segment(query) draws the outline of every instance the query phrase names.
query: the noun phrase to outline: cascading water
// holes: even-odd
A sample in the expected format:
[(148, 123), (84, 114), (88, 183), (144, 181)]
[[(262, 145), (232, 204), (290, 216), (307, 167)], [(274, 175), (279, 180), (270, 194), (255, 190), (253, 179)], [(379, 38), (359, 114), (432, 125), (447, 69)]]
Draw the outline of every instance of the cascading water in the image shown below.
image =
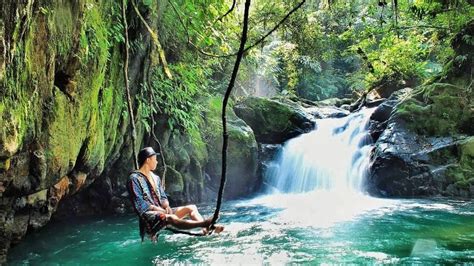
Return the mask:
[(317, 128), (311, 132), (302, 135), (287, 142), (278, 153), (274, 161), (270, 164), (265, 173), (265, 179), (268, 186), (268, 195), (255, 200), (255, 203), (283, 209), (278, 219), (283, 220), (289, 225), (300, 227), (330, 227), (340, 222), (352, 220), (364, 213), (369, 212), (394, 203), (390, 200), (384, 200), (371, 197), (364, 193), (364, 181), (368, 172), (370, 154), (373, 144), (368, 131), (368, 122), (374, 109), (364, 109), (342, 118), (330, 118), (320, 119), (316, 121)]
[(368, 108), (343, 118), (330, 118), (317, 120), (317, 128), (313, 131), (302, 135), (287, 142), (279, 153), (276, 159), (267, 170), (265, 177), (272, 190), (285, 193), (298, 193), (321, 190), (340, 193), (361, 193), (363, 189), (363, 183), (367, 172), (369, 160), (369, 154), (372, 147), (372, 140), (367, 130), (368, 121), (373, 110)]

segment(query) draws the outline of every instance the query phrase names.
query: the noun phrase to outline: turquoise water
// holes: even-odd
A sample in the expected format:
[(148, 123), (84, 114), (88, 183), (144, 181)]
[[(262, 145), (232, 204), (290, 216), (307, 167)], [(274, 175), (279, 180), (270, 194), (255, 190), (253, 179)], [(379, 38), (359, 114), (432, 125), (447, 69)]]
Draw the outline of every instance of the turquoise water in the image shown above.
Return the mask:
[[(366, 109), (343, 118), (318, 120), (318, 129), (287, 141), (263, 177), (270, 186), (267, 195), (249, 200), (226, 202), (221, 213), (221, 222), (226, 228), (222, 234), (203, 237), (176, 235), (164, 231), (156, 244), (147, 240), (142, 244), (139, 238), (137, 220), (133, 215), (102, 218), (94, 218), (49, 224), (40, 231), (27, 236), (25, 240), (11, 250), (8, 263), (13, 265), (20, 264), (49, 265), (62, 264), (138, 265), (161, 264), (288, 264), (292, 263), (327, 264), (474, 264), (474, 201), (457, 201), (444, 199), (412, 200), (379, 199), (364, 195), (364, 181), (367, 174), (372, 144), (366, 129), (368, 120), (373, 110)], [(200, 206), (205, 217), (213, 213), (212, 206)]]
[[(184, 235), (174, 235), (166, 231), (160, 235), (158, 243), (154, 244), (147, 240), (143, 243), (139, 240), (137, 221), (134, 215), (129, 215), (100, 218), (78, 219), (74, 221), (51, 223), (38, 232), (28, 235), (25, 240), (11, 249), (7, 263), (12, 265), (25, 264), (41, 265), (86, 264), (119, 265), (166, 263), (232, 264), (331, 263), (474, 263), (474, 201), (432, 200), (384, 200), (361, 196), (353, 198), (332, 198), (330, 202), (319, 202), (320, 198), (328, 201), (328, 196), (315, 193), (293, 195), (272, 195), (245, 201), (226, 202), (220, 219), (227, 229), (222, 234), (203, 237), (192, 237)], [(205, 214), (211, 215), (211, 207), (199, 206)]]

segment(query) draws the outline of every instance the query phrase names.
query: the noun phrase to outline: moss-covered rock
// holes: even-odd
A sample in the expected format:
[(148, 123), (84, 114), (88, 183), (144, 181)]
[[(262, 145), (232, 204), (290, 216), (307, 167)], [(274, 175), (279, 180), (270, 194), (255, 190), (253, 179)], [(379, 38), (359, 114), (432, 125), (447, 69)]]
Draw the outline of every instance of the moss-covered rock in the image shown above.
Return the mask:
[(332, 106), (341, 107), (342, 105), (351, 104), (353, 100), (349, 98), (330, 98), (320, 101), (318, 101), (317, 104), (319, 106)]
[(447, 136), (460, 133), (470, 135), (474, 134), (470, 126), (474, 118), (474, 111), (473, 107), (474, 101), (474, 93), (468, 88), (464, 86), (460, 87), (455, 85), (444, 83), (434, 83), (436, 84), (426, 85), (420, 88), (415, 91), (413, 97), (409, 98), (402, 102), (397, 106), (396, 115), (407, 122), (408, 127), (418, 133), (427, 136)]
[(10, 158), (4, 158), (6, 159), (1, 159), (0, 162), (0, 169), (1, 171), (5, 171), (9, 170), (10, 166)]
[(295, 137), (312, 129), (315, 123), (306, 115), (302, 108), (298, 108), (296, 105), (292, 105), (274, 100), (264, 98), (250, 97), (239, 103), (234, 107), (235, 113), (251, 127), (255, 134), (256, 139), (260, 143), (268, 143), (270, 144), (281, 143), (291, 138)]
[[(229, 138), (227, 154), (227, 179), (226, 188), (224, 192), (224, 197), (228, 199), (246, 196), (257, 189), (260, 183), (256, 176), (257, 166), (257, 143), (252, 129), (229, 108), (227, 113), (228, 115), (228, 132)], [(222, 167), (222, 131), (221, 118), (222, 100), (219, 98), (211, 98), (209, 101), (209, 109), (205, 112), (206, 128), (204, 135), (207, 143), (209, 143), (208, 148), (209, 159), (205, 167), (206, 172), (209, 176), (206, 185), (215, 193), (218, 189), (220, 184)], [(207, 195), (212, 199), (215, 195)]]
[(461, 190), (460, 193), (464, 193), (465, 195), (469, 196), (471, 188), (474, 188), (474, 137), (470, 137), (461, 143), (458, 150), (458, 157), (459, 159), (456, 165), (450, 166), (447, 171), (447, 176), (451, 178), (455, 183), (456, 187)]
[(203, 189), (204, 177), (203, 170), (201, 165), (205, 164), (207, 157), (207, 152), (200, 133), (195, 131), (193, 134), (186, 134), (175, 130), (165, 135), (170, 136), (166, 145), (163, 146), (163, 151), (166, 158), (167, 169), (166, 176), (166, 192), (169, 193), (171, 204), (186, 204), (200, 202), (203, 196), (202, 193)]
[(167, 167), (167, 171), (166, 188), (167, 193), (171, 196), (178, 194), (179, 195), (184, 192), (184, 183), (182, 175), (177, 171), (171, 167)]

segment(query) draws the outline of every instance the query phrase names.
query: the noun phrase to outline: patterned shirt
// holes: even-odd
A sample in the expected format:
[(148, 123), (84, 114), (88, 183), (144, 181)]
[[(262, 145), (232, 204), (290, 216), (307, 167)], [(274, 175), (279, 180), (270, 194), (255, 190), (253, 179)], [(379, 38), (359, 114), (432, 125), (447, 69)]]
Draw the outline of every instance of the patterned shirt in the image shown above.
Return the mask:
[(149, 210), (150, 205), (161, 206), (161, 202), (168, 199), (166, 194), (164, 190), (161, 185), (160, 177), (151, 172), (151, 175), (155, 182), (157, 187), (156, 191), (147, 179), (146, 176), (138, 171), (134, 171), (136, 172), (132, 172), (129, 178), (129, 190), (132, 202), (136, 210), (141, 217), (145, 212)]

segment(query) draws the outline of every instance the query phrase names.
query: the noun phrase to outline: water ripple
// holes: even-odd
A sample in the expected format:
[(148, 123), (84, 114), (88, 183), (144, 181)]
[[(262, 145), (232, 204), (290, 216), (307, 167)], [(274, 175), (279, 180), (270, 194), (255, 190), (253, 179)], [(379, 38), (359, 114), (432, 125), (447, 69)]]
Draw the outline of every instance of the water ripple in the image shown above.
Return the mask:
[[(156, 245), (147, 240), (142, 244), (139, 237), (136, 216), (102, 218), (101, 222), (85, 220), (74, 223), (52, 223), (39, 232), (29, 235), (22, 243), (12, 248), (8, 261), (10, 265), (26, 264), (112, 264), (116, 265), (151, 264), (287, 264), (298, 263), (321, 264), (407, 264), (472, 263), (474, 259), (474, 221), (470, 214), (474, 209), (474, 202), (453, 202), (441, 199), (431, 200), (386, 200), (365, 198), (348, 200), (334, 199), (334, 203), (317, 201), (309, 205), (312, 201), (301, 196), (276, 196), (259, 198), (247, 201), (226, 202), (221, 217), (226, 229), (222, 234), (203, 237), (193, 237), (162, 232)], [(213, 207), (205, 207), (205, 215), (211, 213)], [(307, 197), (319, 197), (307, 193)]]

